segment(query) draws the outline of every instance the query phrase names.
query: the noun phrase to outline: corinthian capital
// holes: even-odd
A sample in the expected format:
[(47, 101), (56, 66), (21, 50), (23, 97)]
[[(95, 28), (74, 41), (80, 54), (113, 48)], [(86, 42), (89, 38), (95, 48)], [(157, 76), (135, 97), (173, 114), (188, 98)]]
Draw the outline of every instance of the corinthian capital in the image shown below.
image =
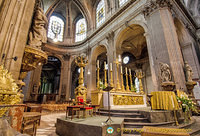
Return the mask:
[(172, 4), (171, 4), (170, 0), (152, 0), (151, 2), (146, 5), (143, 11), (144, 15), (147, 16), (155, 10), (159, 8), (167, 7), (171, 9), (172, 8)]

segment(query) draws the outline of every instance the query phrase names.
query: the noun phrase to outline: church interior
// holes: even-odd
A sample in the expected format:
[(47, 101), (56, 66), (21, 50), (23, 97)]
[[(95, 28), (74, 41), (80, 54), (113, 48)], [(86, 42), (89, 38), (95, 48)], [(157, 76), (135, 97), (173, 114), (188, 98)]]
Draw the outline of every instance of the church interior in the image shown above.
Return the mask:
[(200, 0), (194, 0), (0, 0), (0, 136), (124, 136), (200, 136), (200, 36)]

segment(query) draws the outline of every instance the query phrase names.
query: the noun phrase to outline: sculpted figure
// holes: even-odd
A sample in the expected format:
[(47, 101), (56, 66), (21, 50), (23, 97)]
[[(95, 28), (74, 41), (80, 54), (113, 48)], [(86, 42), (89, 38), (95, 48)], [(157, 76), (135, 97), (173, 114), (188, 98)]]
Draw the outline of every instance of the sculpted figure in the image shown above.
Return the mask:
[(187, 61), (185, 63), (185, 68), (184, 68), (186, 76), (186, 81), (189, 81), (187, 82), (192, 81), (192, 78), (193, 74), (191, 66), (189, 65)]
[(161, 77), (162, 82), (170, 82), (172, 79), (169, 65), (165, 63), (160, 63)]
[(47, 41), (47, 35), (46, 31), (48, 23), (48, 21), (42, 9), (43, 8), (37, 7), (33, 20), (32, 29), (29, 34), (29, 39), (28, 43), (30, 46), (34, 46), (40, 48), (42, 44), (42, 43), (46, 43)]

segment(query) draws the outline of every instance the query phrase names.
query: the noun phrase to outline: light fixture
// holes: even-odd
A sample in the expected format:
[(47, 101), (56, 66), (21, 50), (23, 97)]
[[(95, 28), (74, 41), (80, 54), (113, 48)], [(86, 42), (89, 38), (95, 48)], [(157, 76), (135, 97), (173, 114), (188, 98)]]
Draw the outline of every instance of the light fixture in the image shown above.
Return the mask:
[(129, 64), (128, 63), (130, 59), (129, 56), (125, 56), (123, 59), (123, 63), (125, 64)]
[(80, 68), (78, 68), (78, 73), (80, 73)]

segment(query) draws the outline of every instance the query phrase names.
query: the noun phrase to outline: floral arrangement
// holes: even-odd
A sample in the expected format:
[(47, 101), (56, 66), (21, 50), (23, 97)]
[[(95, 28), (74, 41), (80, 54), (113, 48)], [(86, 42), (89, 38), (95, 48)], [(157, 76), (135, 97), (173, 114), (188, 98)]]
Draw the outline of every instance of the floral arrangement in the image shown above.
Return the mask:
[(103, 81), (100, 80), (99, 83), (100, 89), (102, 89), (102, 90), (106, 88), (103, 82)]
[(195, 103), (190, 99), (186, 96), (182, 95), (179, 97), (177, 95), (177, 100), (178, 102), (182, 107), (183, 112), (187, 112), (191, 110), (192, 111), (196, 113), (198, 113), (196, 105), (196, 103)]

